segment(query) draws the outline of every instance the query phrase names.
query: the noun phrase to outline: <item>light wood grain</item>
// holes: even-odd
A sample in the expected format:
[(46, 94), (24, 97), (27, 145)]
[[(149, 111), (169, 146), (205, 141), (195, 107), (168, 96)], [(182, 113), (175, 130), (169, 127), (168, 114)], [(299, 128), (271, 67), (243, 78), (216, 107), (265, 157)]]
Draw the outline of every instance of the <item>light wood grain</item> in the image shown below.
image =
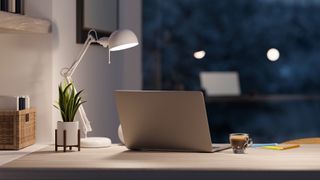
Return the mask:
[(95, 170), (99, 169), (112, 170), (190, 170), (213, 171), (217, 170), (238, 171), (301, 171), (320, 170), (320, 145), (303, 145), (299, 148), (281, 151), (263, 149), (259, 148), (248, 148), (246, 154), (233, 154), (231, 150), (227, 150), (219, 153), (193, 153), (171, 152), (146, 152), (128, 151), (124, 146), (114, 145), (109, 148), (82, 149), (80, 152), (70, 152), (64, 153), (62, 152), (56, 153), (53, 146), (33, 153), (3, 166), (0, 168), (8, 168), (55, 169), (90, 169)]
[(48, 20), (30, 17), (23, 15), (15, 14), (2, 11), (0, 11), (0, 32), (5, 33), (49, 33), (51, 24)]

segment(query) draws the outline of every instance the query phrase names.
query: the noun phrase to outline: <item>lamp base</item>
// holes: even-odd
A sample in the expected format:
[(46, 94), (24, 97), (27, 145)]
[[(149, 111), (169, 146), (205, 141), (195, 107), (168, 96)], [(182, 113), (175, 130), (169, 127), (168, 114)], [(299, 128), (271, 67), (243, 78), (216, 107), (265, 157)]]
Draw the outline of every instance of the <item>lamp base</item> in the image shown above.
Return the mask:
[(104, 137), (89, 137), (85, 138), (82, 138), (81, 141), (81, 147), (86, 148), (100, 148), (107, 147), (111, 146), (112, 142), (111, 143), (111, 139)]

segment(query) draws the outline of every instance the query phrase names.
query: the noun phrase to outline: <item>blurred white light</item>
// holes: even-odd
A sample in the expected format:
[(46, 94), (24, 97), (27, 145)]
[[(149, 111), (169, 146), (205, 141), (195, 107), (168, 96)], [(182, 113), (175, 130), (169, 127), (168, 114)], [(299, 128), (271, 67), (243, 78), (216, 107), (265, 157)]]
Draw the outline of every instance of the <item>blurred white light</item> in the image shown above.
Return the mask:
[(268, 50), (267, 53), (267, 58), (271, 61), (277, 61), (279, 59), (280, 55), (279, 50), (274, 48), (272, 48)]
[(194, 57), (197, 59), (201, 59), (205, 57), (206, 53), (204, 50), (200, 50), (202, 51), (198, 51), (194, 52)]

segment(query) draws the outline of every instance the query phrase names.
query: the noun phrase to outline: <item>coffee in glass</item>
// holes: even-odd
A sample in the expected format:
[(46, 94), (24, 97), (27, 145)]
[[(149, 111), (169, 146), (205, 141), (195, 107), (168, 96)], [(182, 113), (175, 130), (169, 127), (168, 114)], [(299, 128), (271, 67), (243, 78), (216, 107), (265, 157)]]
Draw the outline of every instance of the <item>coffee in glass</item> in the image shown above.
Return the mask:
[(244, 133), (231, 133), (229, 137), (230, 143), (234, 153), (239, 154), (243, 154), (245, 150), (248, 146), (252, 144), (252, 140), (250, 139), (248, 134)]

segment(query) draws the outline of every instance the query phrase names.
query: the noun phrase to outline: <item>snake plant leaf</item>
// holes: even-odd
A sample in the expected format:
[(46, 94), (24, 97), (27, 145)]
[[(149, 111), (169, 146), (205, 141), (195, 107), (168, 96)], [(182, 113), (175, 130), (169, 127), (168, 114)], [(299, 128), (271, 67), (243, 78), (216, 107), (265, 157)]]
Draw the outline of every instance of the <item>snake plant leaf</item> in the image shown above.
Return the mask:
[(81, 105), (85, 103), (87, 101), (83, 101), (81, 102), (75, 105), (77, 106), (74, 108), (74, 111), (72, 116), (75, 117), (76, 113), (80, 106)]
[(80, 96), (83, 91), (83, 90), (76, 92), (76, 91), (72, 83), (70, 83), (66, 85), (62, 83), (61, 82), (58, 88), (59, 90), (59, 100), (53, 106), (59, 110), (61, 114), (62, 120), (65, 122), (73, 122), (76, 114), (79, 108), (82, 104), (86, 102), (87, 101), (81, 101), (82, 98)]

